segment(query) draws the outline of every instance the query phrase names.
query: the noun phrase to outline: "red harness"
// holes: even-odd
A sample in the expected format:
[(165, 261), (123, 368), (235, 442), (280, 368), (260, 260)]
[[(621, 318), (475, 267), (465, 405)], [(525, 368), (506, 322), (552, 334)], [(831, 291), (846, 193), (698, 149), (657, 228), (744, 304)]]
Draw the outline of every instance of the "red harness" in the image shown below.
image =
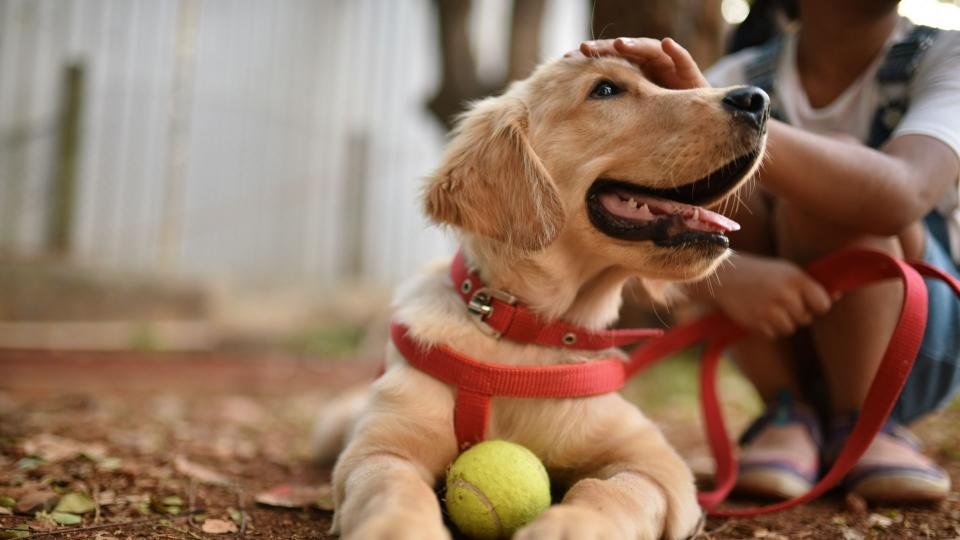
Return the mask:
[(760, 507), (731, 510), (716, 510), (735, 485), (738, 467), (720, 409), (716, 387), (716, 370), (723, 350), (749, 333), (718, 312), (664, 333), (656, 329), (640, 329), (591, 331), (559, 321), (545, 321), (508, 294), (485, 287), (479, 277), (469, 269), (459, 252), (451, 264), (451, 279), (479, 327), (494, 338), (574, 350), (599, 350), (648, 340), (632, 352), (627, 362), (614, 358), (576, 364), (541, 366), (512, 366), (478, 361), (441, 345), (426, 346), (412, 339), (406, 327), (394, 321), (391, 328), (393, 343), (411, 365), (456, 388), (454, 423), (457, 438), (462, 450), (486, 437), (492, 397), (561, 398), (587, 397), (619, 390), (634, 373), (665, 357), (705, 340), (701, 369), (701, 404), (708, 440), (716, 463), (715, 488), (699, 494), (700, 505), (712, 515), (745, 516), (781, 510), (816, 498), (840, 481), (861, 457), (889, 415), (907, 379), (922, 340), (927, 318), (927, 292), (922, 276), (941, 279), (960, 297), (960, 281), (922, 262), (905, 262), (876, 251), (850, 250), (834, 253), (811, 264), (806, 270), (832, 294), (839, 294), (877, 281), (898, 278), (904, 283), (904, 303), (896, 326), (849, 439), (829, 471), (808, 493), (793, 499)]

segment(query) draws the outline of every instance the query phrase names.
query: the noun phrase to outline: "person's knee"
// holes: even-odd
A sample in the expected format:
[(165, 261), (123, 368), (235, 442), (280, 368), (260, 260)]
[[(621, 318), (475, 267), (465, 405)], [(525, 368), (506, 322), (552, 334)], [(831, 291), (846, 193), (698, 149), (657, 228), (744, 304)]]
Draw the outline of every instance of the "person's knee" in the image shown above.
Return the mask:
[(772, 199), (759, 185), (752, 190), (743, 194), (738, 199), (732, 218), (741, 225), (741, 230), (731, 237), (731, 246), (738, 251), (764, 255), (774, 255), (773, 212)]
[(826, 222), (795, 206), (781, 200), (777, 204), (775, 211), (775, 226), (778, 254), (794, 261), (805, 263), (831, 252), (841, 249), (862, 248), (881, 251), (897, 257), (903, 257), (903, 251), (899, 238), (895, 236), (883, 237), (850, 230)]

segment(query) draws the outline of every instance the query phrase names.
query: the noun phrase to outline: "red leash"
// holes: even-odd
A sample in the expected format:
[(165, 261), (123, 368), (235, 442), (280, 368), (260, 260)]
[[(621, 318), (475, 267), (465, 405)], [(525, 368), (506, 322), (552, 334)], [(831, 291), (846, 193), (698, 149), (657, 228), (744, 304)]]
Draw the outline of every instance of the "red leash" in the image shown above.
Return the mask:
[(716, 387), (716, 371), (723, 350), (749, 333), (718, 312), (667, 332), (645, 329), (591, 331), (558, 321), (544, 321), (508, 294), (485, 287), (477, 275), (468, 269), (460, 253), (450, 267), (452, 280), (479, 327), (495, 338), (576, 350), (597, 350), (649, 340), (631, 354), (628, 363), (616, 358), (576, 364), (543, 366), (514, 366), (481, 362), (439, 345), (428, 346), (415, 341), (404, 326), (394, 322), (391, 329), (394, 344), (411, 365), (456, 387), (455, 432), (462, 449), (485, 438), (492, 397), (565, 398), (593, 396), (617, 390), (636, 372), (669, 355), (706, 340), (701, 369), (701, 403), (709, 443), (716, 462), (715, 489), (698, 494), (701, 505), (712, 515), (747, 516), (781, 510), (816, 498), (840, 481), (861, 457), (889, 415), (905, 383), (922, 341), (927, 315), (927, 295), (922, 276), (942, 279), (960, 296), (960, 280), (921, 262), (904, 262), (877, 251), (851, 250), (836, 253), (812, 263), (807, 270), (834, 295), (878, 281), (897, 278), (903, 282), (905, 295), (900, 317), (849, 439), (828, 473), (805, 495), (772, 505), (734, 510), (716, 510), (735, 485), (738, 467), (722, 415)]

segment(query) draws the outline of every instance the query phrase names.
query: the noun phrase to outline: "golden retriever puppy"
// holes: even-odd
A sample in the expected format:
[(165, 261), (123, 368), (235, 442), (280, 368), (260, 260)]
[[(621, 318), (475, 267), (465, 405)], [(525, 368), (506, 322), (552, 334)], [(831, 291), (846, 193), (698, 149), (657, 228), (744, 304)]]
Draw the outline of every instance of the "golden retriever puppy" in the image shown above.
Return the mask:
[[(624, 283), (637, 276), (654, 288), (658, 283), (702, 279), (729, 253), (726, 234), (738, 225), (701, 205), (716, 205), (753, 174), (764, 150), (768, 97), (755, 88), (667, 90), (648, 82), (636, 67), (620, 59), (575, 57), (549, 62), (502, 95), (478, 102), (462, 118), (437, 172), (428, 180), (424, 194), (425, 213), (434, 221), (457, 229), (466, 258), (490, 287), (509, 292), (547, 319), (557, 319), (597, 330), (616, 321)], [(511, 440), (529, 448), (543, 460), (555, 485), (567, 488), (564, 499), (514, 535), (520, 539), (681, 539), (694, 533), (701, 516), (691, 472), (650, 420), (615, 392), (590, 398), (564, 399), (494, 398), (488, 437)], [(390, 344), (384, 373), (375, 383), (333, 473), (336, 508), (333, 531), (355, 539), (448, 539), (434, 487), (459, 453), (453, 423), (454, 389), (413, 367)], [(395, 299), (396, 316), (421, 343), (440, 344), (482, 361), (521, 365), (539, 365), (582, 362), (623, 354), (616, 351), (562, 350), (496, 339), (480, 329), (453, 288), (445, 262), (429, 268), (402, 288)]]

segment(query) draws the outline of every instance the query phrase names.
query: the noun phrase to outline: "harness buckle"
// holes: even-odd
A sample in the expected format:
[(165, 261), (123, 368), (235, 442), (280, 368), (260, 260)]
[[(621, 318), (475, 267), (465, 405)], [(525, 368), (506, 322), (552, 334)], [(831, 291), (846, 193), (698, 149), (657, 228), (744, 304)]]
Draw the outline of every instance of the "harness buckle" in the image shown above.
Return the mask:
[(499, 340), (502, 334), (484, 321), (494, 312), (493, 301), (498, 300), (512, 306), (518, 302), (517, 298), (509, 294), (499, 290), (486, 287), (482, 287), (475, 292), (471, 297), (466, 306), (468, 314), (477, 327), (487, 335)]

